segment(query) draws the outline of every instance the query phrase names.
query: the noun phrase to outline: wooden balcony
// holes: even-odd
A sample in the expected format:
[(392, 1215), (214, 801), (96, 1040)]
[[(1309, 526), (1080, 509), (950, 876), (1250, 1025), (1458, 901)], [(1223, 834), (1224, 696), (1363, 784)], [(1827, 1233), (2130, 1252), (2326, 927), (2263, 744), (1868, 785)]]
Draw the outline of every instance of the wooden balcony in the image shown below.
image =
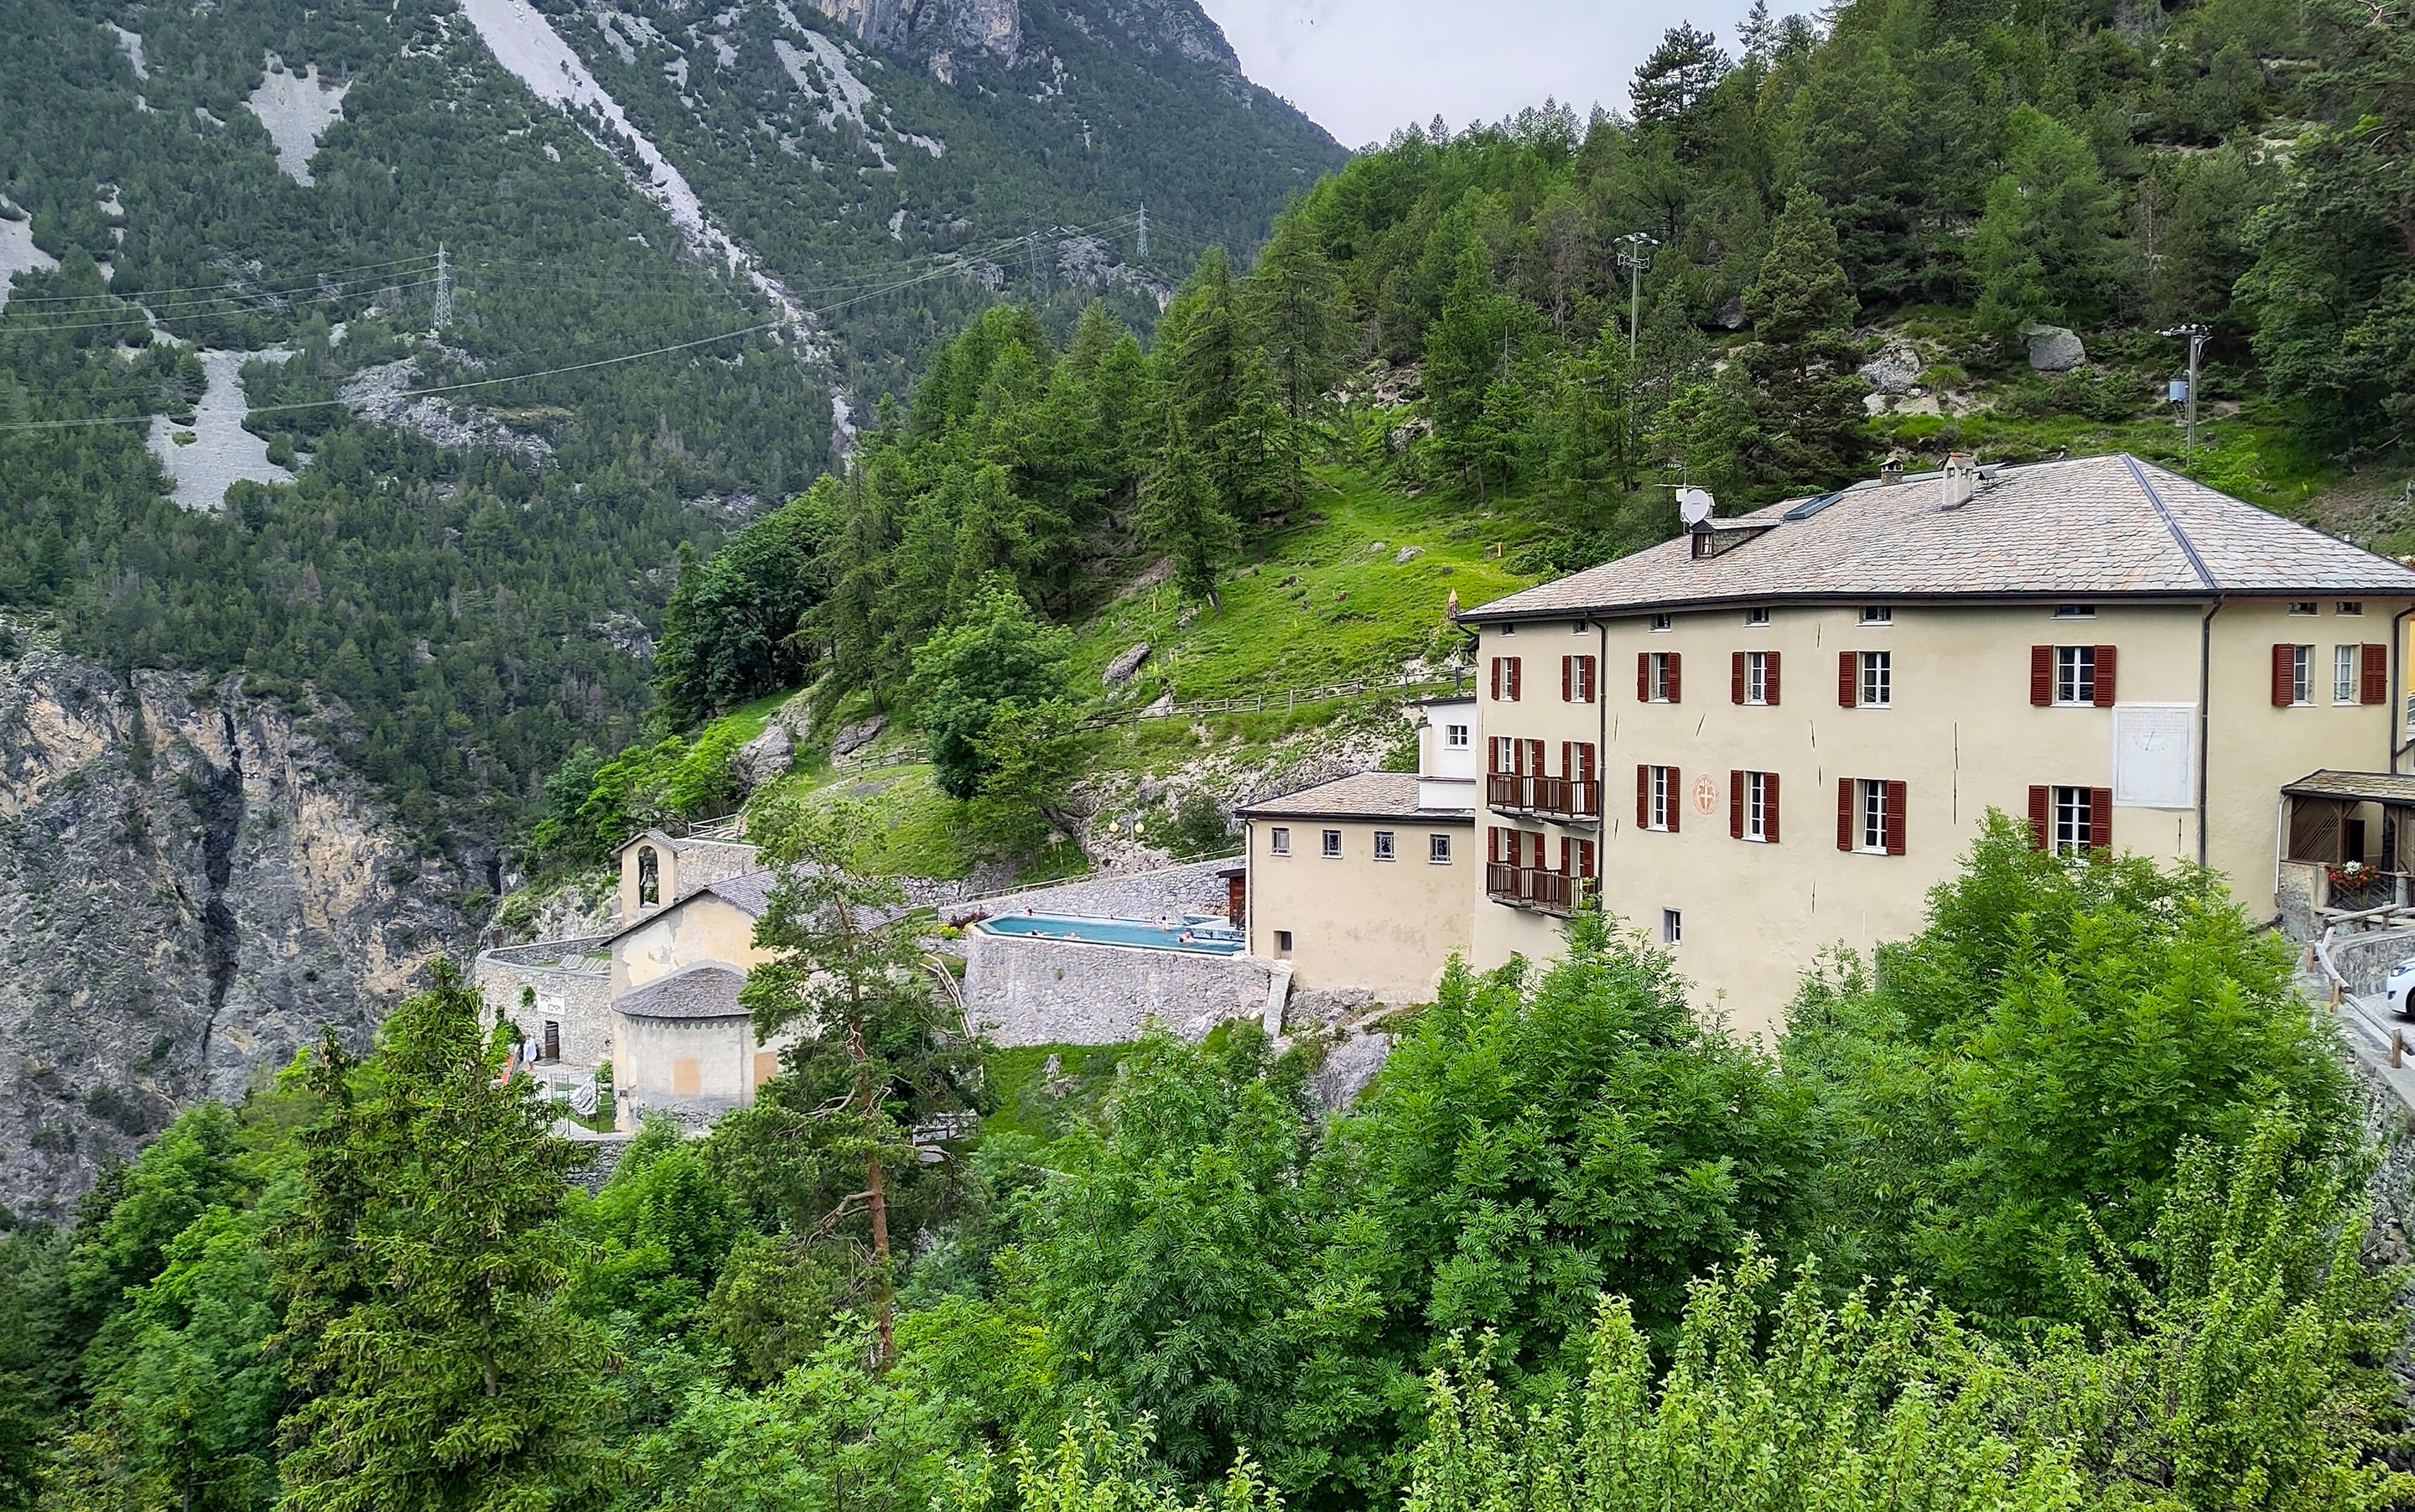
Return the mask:
[(1492, 861), (1487, 865), (1486, 883), (1488, 896), (1495, 903), (1565, 917), (1573, 912), (1577, 880), (1554, 871)]
[(1496, 812), (1535, 816), (1566, 824), (1598, 825), (1601, 820), (1602, 786), (1600, 781), (1494, 772), (1487, 778), (1487, 802)]

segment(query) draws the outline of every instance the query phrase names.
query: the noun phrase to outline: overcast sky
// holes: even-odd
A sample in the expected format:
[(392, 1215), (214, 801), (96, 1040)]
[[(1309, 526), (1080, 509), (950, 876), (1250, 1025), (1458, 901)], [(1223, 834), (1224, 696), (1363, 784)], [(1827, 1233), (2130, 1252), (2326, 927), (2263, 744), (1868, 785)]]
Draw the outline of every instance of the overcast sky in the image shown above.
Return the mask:
[[(1629, 75), (1668, 27), (1684, 19), (1716, 29), (1720, 45), (1734, 52), (1734, 25), (1751, 0), (1201, 0), (1205, 8), (1222, 25), (1251, 79), (1285, 97), (1350, 148), (1379, 142), (1399, 127), (1441, 114), (1455, 130), (1475, 120), (1494, 121), (1550, 97), (1573, 105), (1582, 117), (1595, 103), (1624, 112)], [(1807, 7), (1773, 4), (1776, 12)]]

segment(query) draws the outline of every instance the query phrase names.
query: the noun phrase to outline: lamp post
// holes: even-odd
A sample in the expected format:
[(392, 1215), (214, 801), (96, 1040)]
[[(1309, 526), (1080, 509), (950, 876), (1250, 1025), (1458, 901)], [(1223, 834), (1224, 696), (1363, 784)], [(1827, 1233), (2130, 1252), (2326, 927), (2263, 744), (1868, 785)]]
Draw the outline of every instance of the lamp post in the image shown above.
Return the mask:
[(2202, 348), (2210, 336), (2210, 327), (2201, 323), (2190, 322), (2161, 330), (2158, 334), (2170, 338), (2186, 338), (2189, 343), (2189, 356), (2186, 403), (2186, 454), (2193, 460), (2197, 438), (2198, 383)]

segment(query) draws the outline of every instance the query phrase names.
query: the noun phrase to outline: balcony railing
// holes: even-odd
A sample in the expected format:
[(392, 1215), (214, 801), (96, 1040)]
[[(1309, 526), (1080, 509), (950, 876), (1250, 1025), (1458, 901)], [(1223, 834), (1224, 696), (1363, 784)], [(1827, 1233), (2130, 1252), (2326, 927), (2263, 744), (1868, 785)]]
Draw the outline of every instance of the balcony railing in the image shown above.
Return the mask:
[(1553, 871), (1492, 861), (1487, 865), (1486, 881), (1488, 896), (1496, 903), (1564, 916), (1573, 911), (1576, 879)]
[(1487, 779), (1488, 804), (1496, 811), (1536, 815), (1565, 822), (1598, 823), (1601, 817), (1602, 786), (1598, 780), (1493, 772)]

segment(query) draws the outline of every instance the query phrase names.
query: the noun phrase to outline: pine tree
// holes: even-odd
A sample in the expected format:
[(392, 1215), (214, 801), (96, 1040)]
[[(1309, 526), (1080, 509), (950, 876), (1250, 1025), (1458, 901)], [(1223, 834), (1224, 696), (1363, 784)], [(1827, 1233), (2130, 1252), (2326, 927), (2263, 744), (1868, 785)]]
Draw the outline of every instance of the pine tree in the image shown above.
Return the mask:
[(1295, 214), (1279, 221), (1247, 287), (1249, 311), (1284, 412), (1283, 458), (1289, 498), (1294, 509), (1300, 505), (1307, 449), (1312, 424), (1338, 373), (1346, 332), (1341, 280), (1324, 256), (1304, 218)]
[(2032, 106), (2015, 109), (2007, 124), (2006, 171), (1992, 182), (1968, 254), (1982, 289), (1973, 320), (1984, 329), (2008, 340), (2032, 322), (2083, 321), (2098, 313), (2116, 271), (2112, 235), (2118, 228), (2120, 191), (2108, 184), (2086, 139)]
[(306, 1399), (283, 1422), (282, 1505), (293, 1512), (399, 1512), (566, 1508), (591, 1505), (613, 1475), (600, 1434), (611, 1404), (601, 1372), (610, 1356), (603, 1333), (561, 1305), (570, 1250), (557, 1221), (570, 1146), (548, 1134), (551, 1113), (526, 1078), (497, 1079), (503, 1054), (480, 1035), (480, 994), (448, 963), (439, 963), (429, 990), (406, 1001), (387, 1019), (374, 1065), (356, 1067), (329, 1035), (309, 1075), (326, 1113), (307, 1136), (301, 1198), (278, 1234), (274, 1271), (286, 1299), (291, 1383)]
[(1756, 440), (1742, 448), (1746, 464), (1756, 483), (1782, 490), (1841, 482), (1856, 472), (1868, 446), (1855, 345), (1849, 337), (1858, 307), (1839, 261), (1837, 235), (1819, 199), (1808, 190), (1797, 189), (1772, 229), (1771, 246), (1744, 304), (1755, 338), (1736, 358), (1751, 379)]
[(1158, 464), (1143, 482), (1139, 523), (1144, 538), (1174, 560), (1178, 590), (1194, 601), (1212, 602), (1217, 573), (1231, 554), (1238, 540), (1238, 528), (1179, 424), (1168, 438)]
[(919, 1222), (950, 1187), (948, 1171), (921, 1162), (917, 1147), (939, 1116), (979, 1108), (982, 1047), (937, 983), (903, 890), (892, 879), (862, 876), (856, 861), (865, 833), (862, 816), (786, 794), (750, 816), (750, 831), (777, 877), (754, 938), (770, 957), (752, 970), (741, 996), (761, 1041), (794, 1037), (783, 1054), (783, 1070), (746, 1110), (724, 1119), (726, 1160), (742, 1168), (734, 1186), (772, 1201), (797, 1240), (809, 1248), (832, 1242), (864, 1250), (880, 1362), (891, 1355), (892, 1211), (902, 1204)]

